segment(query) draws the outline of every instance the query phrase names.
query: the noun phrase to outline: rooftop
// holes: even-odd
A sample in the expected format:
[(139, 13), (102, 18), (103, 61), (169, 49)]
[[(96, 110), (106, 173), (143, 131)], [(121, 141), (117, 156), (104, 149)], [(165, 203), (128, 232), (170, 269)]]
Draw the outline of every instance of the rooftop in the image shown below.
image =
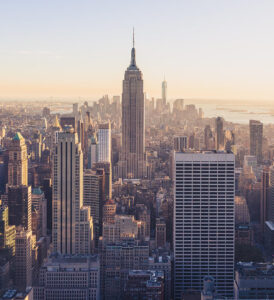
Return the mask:
[(37, 188), (33, 188), (32, 193), (33, 194), (38, 195), (42, 195), (43, 193), (43, 192), (39, 187)]
[(236, 267), (236, 271), (238, 271), (242, 277), (245, 277), (250, 279), (252, 278), (256, 279), (260, 278), (273, 277), (274, 280), (274, 266), (273, 264), (265, 263), (243, 262), (239, 262)]

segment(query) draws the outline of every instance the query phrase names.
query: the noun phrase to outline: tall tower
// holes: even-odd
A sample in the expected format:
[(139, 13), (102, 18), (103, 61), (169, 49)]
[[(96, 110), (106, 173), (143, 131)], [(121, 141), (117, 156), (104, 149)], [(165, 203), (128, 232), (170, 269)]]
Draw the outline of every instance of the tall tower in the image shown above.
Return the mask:
[(52, 232), (54, 251), (63, 254), (88, 254), (91, 250), (91, 241), (93, 238), (93, 228), (92, 219), (90, 216), (90, 208), (83, 206), (83, 155), (81, 145), (78, 141), (78, 135), (71, 126), (64, 127), (64, 132), (60, 132), (54, 152), (53, 193), (53, 209)]
[(88, 169), (84, 171), (83, 201), (84, 205), (90, 207), (90, 215), (92, 216), (93, 222), (94, 236), (96, 247), (97, 245), (100, 233), (100, 224), (102, 227), (102, 221), (99, 219), (103, 217), (100, 214), (102, 210), (103, 202), (101, 198), (100, 197), (100, 178), (98, 174), (95, 173), (97, 172), (92, 170)]
[(217, 117), (216, 120), (216, 150), (223, 150), (224, 148), (224, 138), (223, 123), (223, 119), (221, 117)]
[(257, 161), (258, 163), (262, 163), (263, 158), (262, 153), (262, 149), (263, 129), (263, 123), (259, 121), (255, 120), (251, 120), (249, 121), (250, 135), (250, 155), (253, 155), (257, 157)]
[(26, 230), (22, 227), (18, 227), (16, 231), (15, 242), (15, 260), (14, 264), (15, 270), (15, 286), (21, 291), (25, 291), (27, 287), (32, 285), (32, 234), (31, 230)]
[(99, 123), (98, 134), (98, 162), (107, 162), (111, 163), (111, 127), (110, 122), (106, 122), (108, 123), (100, 124)]
[(212, 129), (211, 131), (210, 125), (206, 125), (206, 126), (204, 130), (204, 144), (205, 150), (211, 150), (214, 148), (211, 148), (213, 139)]
[(90, 138), (90, 143), (88, 153), (88, 169), (92, 169), (94, 163), (98, 162), (98, 145), (97, 138), (95, 134), (93, 134)]
[(234, 270), (234, 181), (235, 161), (234, 154), (222, 152), (207, 152), (192, 152), (188, 153), (176, 152), (174, 159), (175, 175), (174, 193), (175, 197), (174, 202), (174, 230), (173, 234), (174, 244), (174, 300), (182, 299), (182, 293), (191, 290), (201, 291), (203, 286), (203, 277), (209, 275), (215, 278), (217, 292), (221, 296), (233, 299)]
[(17, 226), (22, 225), (25, 230), (31, 230), (31, 226), (32, 222), (31, 217), (31, 188), (28, 184), (28, 166), (27, 147), (25, 143), (25, 140), (21, 134), (17, 132), (10, 143), (8, 149), (9, 153), (8, 174), (8, 200), (9, 224)]
[(145, 130), (144, 107), (144, 101), (143, 82), (142, 73), (136, 65), (134, 41), (134, 34), (133, 36), (133, 47), (131, 51), (131, 61), (130, 65), (125, 72), (123, 83), (122, 104), (122, 155), (120, 164), (123, 170), (121, 176), (125, 178), (142, 178), (146, 176), (145, 149)]
[(25, 140), (22, 135), (18, 132), (17, 132), (15, 136), (13, 138), (9, 146), (9, 152), (8, 175), (8, 185), (11, 186), (18, 186), (22, 185), (27, 186), (28, 184), (28, 164), (27, 151), (27, 147), (25, 143)]
[(166, 105), (167, 97), (167, 82), (164, 80), (162, 83), (162, 99), (164, 107)]

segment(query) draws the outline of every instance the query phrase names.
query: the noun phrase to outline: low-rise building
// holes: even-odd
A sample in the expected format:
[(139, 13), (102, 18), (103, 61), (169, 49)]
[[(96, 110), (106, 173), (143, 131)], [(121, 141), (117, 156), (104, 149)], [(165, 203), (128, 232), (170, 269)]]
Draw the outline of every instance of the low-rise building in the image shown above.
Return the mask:
[(234, 288), (234, 293), (235, 299), (274, 299), (274, 267), (272, 264), (262, 263), (252, 263), (254, 262), (247, 263), (243, 263), (239, 262), (236, 267), (235, 279)]
[(128, 277), (125, 285), (123, 298), (124, 300), (129, 299), (147, 299), (160, 300), (164, 300), (164, 273), (161, 271), (139, 270), (129, 270)]
[(34, 287), (34, 300), (53, 300), (57, 299), (62, 300), (100, 300), (100, 265), (98, 255), (66, 255), (52, 254), (46, 263), (41, 267), (39, 277), (39, 285)]

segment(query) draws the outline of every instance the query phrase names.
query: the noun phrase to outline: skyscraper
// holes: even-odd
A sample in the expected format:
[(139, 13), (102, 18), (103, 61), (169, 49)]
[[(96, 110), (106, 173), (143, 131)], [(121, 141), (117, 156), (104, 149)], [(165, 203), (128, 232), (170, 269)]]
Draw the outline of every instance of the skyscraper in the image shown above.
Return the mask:
[(145, 146), (145, 130), (144, 107), (144, 97), (142, 73), (136, 65), (134, 41), (134, 35), (133, 38), (133, 47), (131, 51), (131, 62), (125, 73), (123, 82), (122, 105), (122, 152), (120, 164), (121, 171), (120, 172), (121, 177), (126, 178), (142, 178), (146, 176)]
[(204, 142), (205, 150), (212, 150), (214, 149), (213, 142), (214, 140), (212, 131), (210, 125), (206, 125), (204, 131)]
[(102, 220), (100, 223), (100, 218), (102, 219), (102, 216), (100, 216), (100, 206), (103, 206), (103, 203), (100, 203), (100, 199), (102, 201), (100, 198), (100, 178), (98, 174), (96, 174), (96, 171), (91, 170), (87, 169), (89, 170), (85, 170), (84, 175), (83, 199), (84, 206), (86, 206), (90, 207), (90, 215), (92, 216), (93, 220), (94, 232), (94, 236), (96, 244), (97, 244), (99, 237), (100, 224), (102, 224)]
[(268, 166), (265, 166), (262, 173), (261, 186), (260, 206), (260, 218), (261, 228), (261, 232), (264, 233), (265, 226), (265, 222), (269, 220), (268, 216), (270, 209), (268, 206), (269, 206), (269, 199), (270, 193), (269, 195), (270, 183), (270, 170)]
[(187, 136), (175, 136), (173, 140), (174, 148), (175, 151), (182, 151), (187, 149), (188, 147), (188, 140)]
[(167, 82), (164, 80), (162, 83), (162, 99), (164, 107), (166, 106), (167, 98)]
[(234, 265), (234, 178), (235, 160), (233, 154), (222, 152), (208, 152), (175, 153), (174, 161), (175, 167), (174, 231), (173, 235), (174, 241), (174, 299), (182, 299), (182, 293), (188, 290), (202, 291), (203, 277), (209, 275), (214, 277), (216, 281), (216, 288), (219, 295), (233, 299)]
[[(32, 204), (31, 197), (31, 186), (28, 186), (28, 166), (27, 147), (25, 143), (25, 140), (21, 134), (17, 132), (8, 146), (9, 153), (8, 174), (8, 180), (7, 197), (9, 220), (9, 224), (12, 225), (18, 226), (18, 231), (27, 232), (31, 239), (32, 222), (31, 205)], [(20, 259), (21, 253), (19, 249), (17, 252), (18, 246), (17, 244), (21, 242), (21, 234), (16, 233), (16, 268), (22, 263), (23, 265), (17, 270), (19, 278), (16, 284), (20, 286), (20, 273), (24, 267), (25, 268), (24, 272), (28, 272), (27, 267), (25, 264), (25, 258)], [(22, 278), (22, 285), (24, 286), (29, 285), (29, 280), (26, 278), (30, 276), (31, 280), (31, 274), (25, 274), (25, 278)], [(19, 242), (17, 238), (19, 238)]]
[(93, 134), (90, 138), (90, 143), (88, 153), (88, 169), (92, 169), (94, 163), (98, 162), (98, 145), (97, 138), (95, 134)]
[(13, 256), (15, 253), (15, 238), (16, 230), (14, 225), (12, 226), (9, 225), (8, 208), (6, 205), (0, 205), (0, 249), (8, 248), (12, 251), (11, 252)]
[(15, 284), (17, 288), (21, 291), (25, 291), (27, 287), (32, 285), (32, 235), (31, 230), (26, 230), (22, 228), (18, 227), (16, 231), (15, 244)]
[(269, 186), (270, 184), (269, 188), (268, 201), (267, 207), (268, 207), (267, 211), (268, 211), (267, 215), (267, 219), (272, 221), (273, 223), (274, 221), (274, 166), (271, 166), (269, 172), (270, 179)]
[(108, 123), (100, 124), (99, 123), (98, 136), (98, 162), (111, 162), (111, 126), (110, 122), (106, 122)]
[(267, 220), (265, 221), (264, 234), (264, 240), (265, 248), (267, 252), (267, 253), (271, 258), (274, 254), (274, 166), (271, 166), (269, 170), (269, 182), (270, 186), (269, 187), (269, 193), (267, 198), (267, 202), (265, 211), (267, 214)]
[(31, 186), (24, 186), (20, 185), (22, 186), (9, 186), (8, 189), (8, 197), (9, 219), (9, 224), (11, 225), (20, 226), (20, 225), (26, 230), (31, 230), (32, 219), (31, 210), (32, 201), (31, 198)]
[(22, 135), (18, 132), (17, 132), (10, 143), (8, 148), (9, 152), (8, 175), (8, 185), (11, 186), (28, 185), (28, 166), (27, 147), (25, 143), (25, 140)]
[(250, 120), (249, 122), (250, 136), (250, 155), (253, 155), (257, 157), (257, 162), (260, 163), (261, 163), (263, 159), (262, 154), (262, 150), (263, 130), (263, 123), (259, 122), (261, 121), (254, 120)]
[(71, 126), (67, 126), (59, 135), (58, 142), (55, 147), (53, 165), (53, 214), (52, 225), (53, 223), (52, 234), (54, 251), (64, 254), (78, 254), (82, 253), (87, 254), (91, 252), (91, 241), (93, 238), (92, 218), (90, 216), (90, 208), (83, 206), (83, 155), (81, 145), (78, 141), (78, 135)]
[(98, 162), (94, 164), (93, 165), (93, 170), (98, 170), (102, 169), (104, 170), (105, 182), (104, 186), (105, 190), (104, 195), (104, 200), (107, 200), (112, 198), (112, 172), (111, 163), (109, 162)]
[(216, 150), (223, 150), (224, 148), (224, 136), (223, 123), (223, 119), (221, 117), (217, 117), (216, 120)]

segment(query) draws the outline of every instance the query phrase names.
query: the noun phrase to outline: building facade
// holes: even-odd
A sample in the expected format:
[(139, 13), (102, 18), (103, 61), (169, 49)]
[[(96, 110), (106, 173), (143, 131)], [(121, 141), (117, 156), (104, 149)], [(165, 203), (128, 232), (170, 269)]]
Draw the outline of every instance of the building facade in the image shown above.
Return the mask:
[(57, 299), (62, 300), (100, 300), (100, 265), (98, 256), (94, 255), (64, 255), (52, 254), (46, 263), (41, 267), (39, 277), (39, 285), (34, 287), (34, 300), (53, 300)]
[(250, 136), (250, 155), (253, 155), (257, 157), (258, 164), (259, 163), (261, 163), (263, 159), (262, 150), (263, 130), (263, 123), (259, 122), (261, 121), (254, 120), (250, 120), (249, 122)]
[(104, 124), (99, 124), (98, 129), (98, 162), (107, 162), (111, 163), (111, 126), (110, 122), (108, 122)]
[(224, 136), (223, 123), (223, 119), (221, 117), (217, 117), (216, 120), (216, 150), (223, 150), (224, 148)]
[(85, 170), (84, 173), (83, 195), (83, 200), (84, 206), (90, 207), (90, 214), (93, 220), (94, 238), (96, 242), (96, 244), (99, 238), (99, 233), (100, 225), (102, 222), (102, 210), (101, 205), (102, 207), (103, 203), (101, 203), (100, 192), (100, 179), (98, 174), (96, 174), (96, 171), (89, 170)]
[(31, 186), (27, 186), (21, 185), (23, 186), (9, 186), (7, 190), (8, 192), (8, 196), (9, 218), (9, 224), (12, 225), (18, 226), (22, 225), (26, 230), (31, 230), (32, 219), (31, 208), (32, 203), (31, 196)]
[(234, 263), (234, 178), (235, 160), (233, 154), (222, 152), (192, 152), (190, 153), (175, 153), (174, 161), (175, 165), (174, 210), (174, 230), (173, 234), (174, 244), (174, 299), (181, 299), (183, 293), (190, 289), (198, 292), (202, 290), (203, 278), (208, 275), (213, 276), (216, 281), (216, 288), (219, 295), (233, 299)]
[(8, 185), (11, 186), (18, 186), (23, 185), (27, 186), (28, 184), (28, 166), (27, 147), (25, 143), (25, 140), (21, 134), (21, 133), (17, 132), (10, 143), (8, 148), (9, 152), (8, 175)]
[(15, 245), (15, 286), (21, 291), (25, 291), (27, 287), (32, 285), (32, 234), (31, 230), (26, 230), (21, 227), (16, 230)]
[(55, 147), (53, 161), (53, 204), (52, 235), (54, 251), (63, 254), (78, 254), (82, 253), (89, 254), (91, 251), (91, 242), (93, 238), (93, 228), (92, 219), (90, 216), (90, 207), (83, 207), (83, 155), (81, 145), (78, 141), (78, 135), (74, 131), (72, 127), (67, 127), (59, 135), (58, 142)]

